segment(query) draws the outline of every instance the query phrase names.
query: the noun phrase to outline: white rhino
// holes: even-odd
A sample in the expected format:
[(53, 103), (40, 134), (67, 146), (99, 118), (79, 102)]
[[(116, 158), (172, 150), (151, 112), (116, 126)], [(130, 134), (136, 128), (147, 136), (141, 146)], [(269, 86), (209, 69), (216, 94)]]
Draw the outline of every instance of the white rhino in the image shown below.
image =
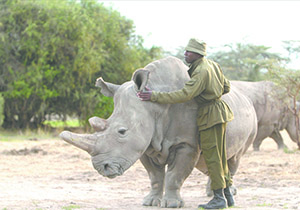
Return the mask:
[[(283, 149), (285, 145), (284, 144), (280, 131), (285, 129), (289, 135), (292, 140), (296, 143), (298, 143), (300, 139), (297, 139), (297, 131), (295, 121), (295, 117), (287, 105), (280, 100), (279, 95), (280, 94), (276, 94), (273, 83), (269, 81), (252, 82), (240, 81), (231, 81), (231, 85), (237, 88), (244, 94), (248, 96), (252, 101), (257, 115), (258, 127), (257, 135), (255, 141), (254, 139), (253, 148), (254, 150), (258, 151), (260, 146), (262, 142), (265, 138), (270, 137), (275, 140), (278, 146), (278, 149)], [(300, 103), (297, 103), (298, 109), (300, 108)]]
[[(179, 59), (171, 57), (151, 62), (144, 68), (135, 71), (131, 80), (121, 85), (117, 85), (106, 82), (100, 77), (95, 84), (100, 87), (103, 94), (114, 98), (114, 110), (111, 116), (106, 120), (96, 117), (91, 118), (89, 122), (96, 132), (92, 134), (76, 134), (64, 130), (60, 135), (65, 141), (88, 152), (91, 156), (94, 168), (103, 176), (113, 178), (122, 174), (139, 159), (147, 170), (151, 183), (151, 192), (143, 199), (143, 205), (175, 208), (185, 206), (180, 194), (180, 190), (183, 183), (195, 167), (207, 174), (207, 169), (199, 150), (198, 133), (196, 124), (197, 112), (197, 105), (194, 100), (184, 103), (171, 105), (141, 101), (136, 95), (138, 91), (143, 90), (146, 85), (153, 90), (166, 91), (172, 91), (182, 88), (185, 82), (189, 80), (189, 76), (187, 72), (188, 67)], [(227, 135), (227, 148), (229, 168), (232, 174), (237, 170), (241, 157), (254, 140), (257, 130), (257, 121), (255, 111), (251, 101), (233, 86), (230, 93), (226, 94), (223, 99), (231, 106), (236, 118), (228, 124)]]

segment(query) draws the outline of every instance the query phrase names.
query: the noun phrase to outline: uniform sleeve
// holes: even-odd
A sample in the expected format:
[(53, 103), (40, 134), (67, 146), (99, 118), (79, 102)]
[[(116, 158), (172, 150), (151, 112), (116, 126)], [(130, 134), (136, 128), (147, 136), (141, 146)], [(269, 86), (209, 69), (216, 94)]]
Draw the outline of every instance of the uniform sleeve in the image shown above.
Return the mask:
[(207, 81), (203, 75), (204, 74), (197, 74), (193, 75), (191, 79), (187, 82), (183, 88), (179, 90), (170, 92), (160, 92), (154, 91), (152, 92), (151, 101), (160, 103), (165, 104), (169, 104), (182, 103), (190, 100), (199, 95), (205, 90), (206, 82)]
[(229, 92), (230, 92), (230, 84), (229, 80), (227, 80), (224, 76), (224, 88), (223, 95)]

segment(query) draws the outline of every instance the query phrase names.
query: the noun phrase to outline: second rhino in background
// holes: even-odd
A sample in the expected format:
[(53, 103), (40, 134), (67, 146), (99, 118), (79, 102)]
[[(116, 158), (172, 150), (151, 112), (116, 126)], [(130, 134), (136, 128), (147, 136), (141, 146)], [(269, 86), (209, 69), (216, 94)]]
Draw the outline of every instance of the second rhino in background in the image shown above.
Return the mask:
[[(279, 149), (283, 149), (285, 146), (283, 139), (279, 132), (285, 129), (289, 135), (292, 140), (296, 143), (298, 142), (297, 135), (297, 131), (295, 123), (295, 115), (288, 109), (288, 105), (283, 102), (279, 97), (279, 94), (276, 94), (275, 86), (273, 82), (267, 81), (254, 82), (238, 81), (231, 81), (232, 86), (237, 88), (244, 94), (249, 97), (252, 101), (257, 115), (258, 129), (257, 135), (253, 143), (253, 150), (258, 151), (260, 146), (262, 142), (265, 138), (269, 137), (275, 140)], [(300, 107), (300, 103), (297, 103), (298, 108)]]

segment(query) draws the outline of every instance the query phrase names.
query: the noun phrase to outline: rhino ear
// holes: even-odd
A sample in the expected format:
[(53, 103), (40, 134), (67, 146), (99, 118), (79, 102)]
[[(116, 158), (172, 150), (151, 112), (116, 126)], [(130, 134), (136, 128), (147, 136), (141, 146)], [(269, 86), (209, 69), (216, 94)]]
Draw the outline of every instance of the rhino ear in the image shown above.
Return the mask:
[(101, 93), (106, 96), (111, 97), (115, 96), (114, 95), (114, 94), (120, 86), (121, 85), (117, 85), (110, 83), (106, 82), (101, 78), (103, 77), (99, 77), (96, 81), (95, 87), (96, 86), (101, 88)]
[(132, 79), (134, 82), (136, 86), (137, 91), (140, 91), (144, 89), (148, 81), (149, 77), (150, 71), (143, 69), (139, 69), (135, 71), (132, 77)]

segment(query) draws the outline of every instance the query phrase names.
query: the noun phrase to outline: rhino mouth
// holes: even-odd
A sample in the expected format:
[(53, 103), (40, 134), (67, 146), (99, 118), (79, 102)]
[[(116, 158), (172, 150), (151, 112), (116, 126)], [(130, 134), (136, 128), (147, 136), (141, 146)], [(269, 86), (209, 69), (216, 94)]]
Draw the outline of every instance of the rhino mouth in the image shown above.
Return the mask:
[(104, 161), (102, 162), (92, 161), (94, 167), (97, 172), (101, 175), (105, 177), (112, 178), (116, 178), (114, 177), (120, 176), (131, 166), (130, 162), (125, 160), (120, 160), (122, 161)]

